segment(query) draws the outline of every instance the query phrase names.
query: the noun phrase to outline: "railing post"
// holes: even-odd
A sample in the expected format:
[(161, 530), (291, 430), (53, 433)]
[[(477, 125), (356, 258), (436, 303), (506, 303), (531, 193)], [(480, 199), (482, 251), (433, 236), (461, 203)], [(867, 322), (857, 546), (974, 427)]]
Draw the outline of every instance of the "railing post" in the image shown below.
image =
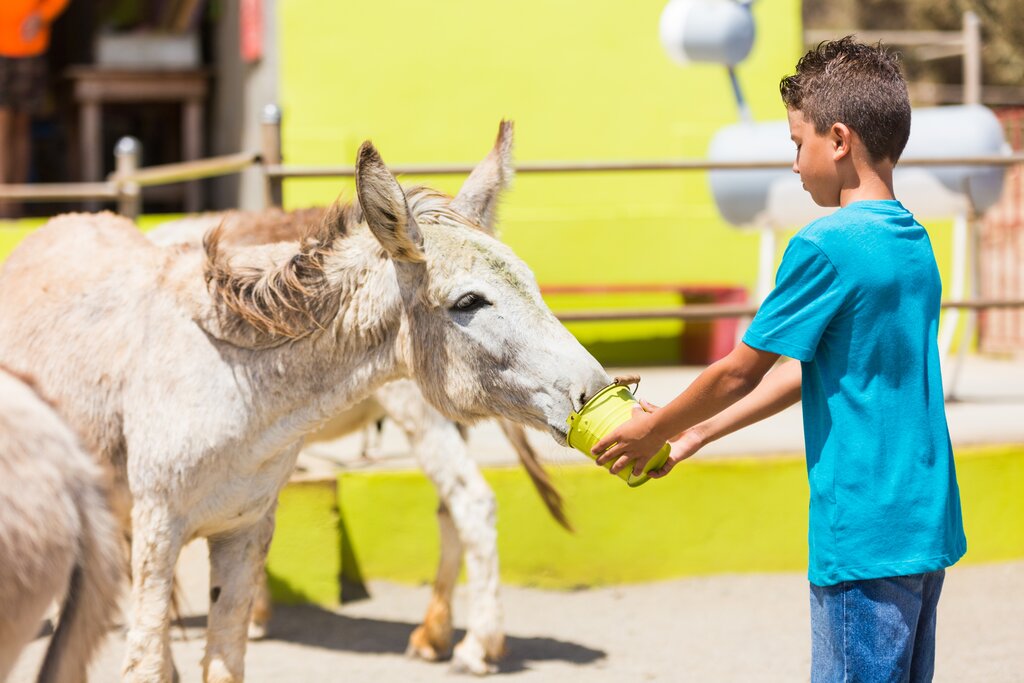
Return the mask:
[(282, 178), (268, 176), (265, 168), (269, 165), (277, 165), (281, 163), (281, 110), (276, 104), (268, 104), (263, 107), (261, 118), (261, 156), (264, 175), (265, 203), (267, 207), (279, 207), (283, 204)]
[(980, 21), (977, 15), (972, 11), (968, 11), (963, 14), (962, 26), (963, 36), (963, 98), (965, 104), (981, 104), (982, 98), (982, 47), (980, 27)]
[(141, 214), (141, 191), (139, 185), (133, 181), (123, 179), (129, 177), (139, 169), (140, 161), (141, 144), (135, 137), (125, 136), (118, 141), (115, 147), (115, 176), (117, 180), (118, 204), (118, 213), (134, 220)]

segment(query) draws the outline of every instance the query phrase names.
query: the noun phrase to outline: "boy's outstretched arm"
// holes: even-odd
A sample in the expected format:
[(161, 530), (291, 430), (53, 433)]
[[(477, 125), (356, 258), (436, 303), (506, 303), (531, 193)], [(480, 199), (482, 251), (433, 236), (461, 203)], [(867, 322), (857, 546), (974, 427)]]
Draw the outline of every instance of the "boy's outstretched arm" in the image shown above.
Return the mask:
[[(679, 434), (670, 441), (672, 449), (668, 461), (660, 468), (649, 473), (652, 478), (660, 478), (669, 473), (676, 464), (689, 457), (708, 444), (728, 434), (767, 418), (798, 402), (801, 397), (801, 366), (799, 362), (790, 361), (783, 363), (768, 373), (757, 387), (745, 397), (716, 415)], [(657, 412), (659, 408), (645, 404), (645, 410)]]
[(637, 412), (632, 419), (618, 427), (595, 444), (591, 453), (601, 456), (596, 460), (601, 465), (614, 460), (613, 469), (617, 471), (630, 462), (635, 462), (634, 471), (639, 471), (667, 440), (727, 408), (751, 392), (777, 360), (780, 355), (753, 348), (741, 342), (729, 355), (708, 367), (681, 394), (655, 413)]

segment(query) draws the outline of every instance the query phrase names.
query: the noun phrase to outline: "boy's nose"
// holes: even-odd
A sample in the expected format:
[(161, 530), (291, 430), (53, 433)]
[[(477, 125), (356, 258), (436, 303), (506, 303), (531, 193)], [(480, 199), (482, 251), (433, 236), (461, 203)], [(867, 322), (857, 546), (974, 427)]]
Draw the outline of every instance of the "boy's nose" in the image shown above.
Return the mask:
[(792, 171), (797, 174), (799, 174), (799, 168), (798, 161), (796, 160), (795, 159), (792, 165)]

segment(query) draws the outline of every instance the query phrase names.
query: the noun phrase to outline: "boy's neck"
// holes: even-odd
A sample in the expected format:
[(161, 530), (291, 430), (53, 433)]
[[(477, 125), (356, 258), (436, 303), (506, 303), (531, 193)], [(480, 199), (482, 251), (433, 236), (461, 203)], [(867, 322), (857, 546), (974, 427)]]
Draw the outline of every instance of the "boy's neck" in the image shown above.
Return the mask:
[(893, 184), (893, 163), (886, 161), (880, 164), (867, 163), (863, 160), (851, 160), (846, 168), (841, 170), (840, 175), (842, 182), (842, 186), (840, 190), (840, 208), (857, 201), (872, 200), (891, 200), (895, 199)]

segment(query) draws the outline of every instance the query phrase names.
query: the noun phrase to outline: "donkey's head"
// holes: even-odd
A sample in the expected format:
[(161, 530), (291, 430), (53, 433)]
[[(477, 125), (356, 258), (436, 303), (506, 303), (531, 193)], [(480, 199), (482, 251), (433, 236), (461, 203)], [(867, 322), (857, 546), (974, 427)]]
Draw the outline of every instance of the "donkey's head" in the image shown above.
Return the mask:
[(427, 399), (448, 416), (463, 421), (498, 415), (548, 430), (558, 439), (565, 437), (565, 418), (610, 381), (604, 370), (555, 317), (542, 299), (532, 271), (506, 246), (492, 236), (498, 198), (511, 179), (512, 126), (503, 121), (494, 148), (469, 177), (455, 199), (425, 189), (403, 190), (370, 142), (360, 148), (356, 174), (358, 199), (367, 225), (383, 247), (396, 272), (408, 332), (404, 351), (405, 359)]

